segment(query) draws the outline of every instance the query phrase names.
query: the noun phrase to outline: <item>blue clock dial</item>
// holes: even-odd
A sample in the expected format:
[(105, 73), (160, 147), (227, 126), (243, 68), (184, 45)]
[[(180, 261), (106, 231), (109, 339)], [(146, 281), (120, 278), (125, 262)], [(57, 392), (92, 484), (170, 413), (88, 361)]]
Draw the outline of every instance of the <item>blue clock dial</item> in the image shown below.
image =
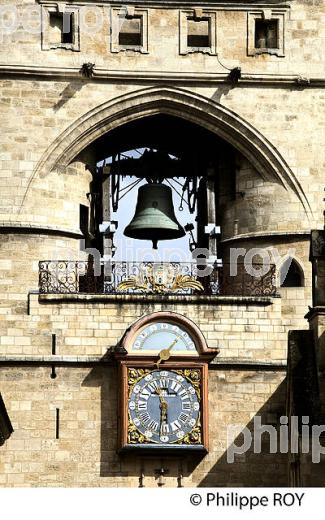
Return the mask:
[(200, 409), (199, 396), (195, 388), (187, 378), (172, 370), (154, 370), (138, 380), (131, 390), (128, 403), (129, 419), (136, 429), (138, 434), (142, 435), (145, 442), (165, 444), (181, 443), (187, 437), (197, 428), (200, 416)]
[(169, 347), (173, 343), (171, 354), (183, 352), (188, 353), (196, 353), (196, 348), (193, 339), (185, 329), (175, 323), (169, 322), (155, 322), (145, 327), (138, 333), (133, 342), (132, 349), (133, 351), (142, 352), (158, 352)]

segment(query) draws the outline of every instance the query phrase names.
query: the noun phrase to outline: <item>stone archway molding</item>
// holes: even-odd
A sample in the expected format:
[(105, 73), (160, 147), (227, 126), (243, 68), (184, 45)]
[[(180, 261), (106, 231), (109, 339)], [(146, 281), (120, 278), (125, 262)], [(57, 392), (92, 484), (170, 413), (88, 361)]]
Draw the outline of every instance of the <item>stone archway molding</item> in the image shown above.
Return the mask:
[(242, 153), (265, 179), (274, 180), (282, 184), (285, 188), (294, 192), (303, 206), (308, 218), (312, 219), (312, 212), (309, 203), (302, 187), (295, 175), (284, 159), (271, 142), (249, 123), (234, 112), (218, 103), (193, 92), (169, 86), (155, 86), (134, 91), (117, 97), (96, 107), (83, 115), (60, 134), (44, 153), (34, 172), (33, 177), (43, 177), (54, 170), (63, 171), (77, 157), (79, 153), (101, 136), (118, 127), (133, 120), (150, 116), (161, 113), (176, 116), (206, 128), (231, 144)]

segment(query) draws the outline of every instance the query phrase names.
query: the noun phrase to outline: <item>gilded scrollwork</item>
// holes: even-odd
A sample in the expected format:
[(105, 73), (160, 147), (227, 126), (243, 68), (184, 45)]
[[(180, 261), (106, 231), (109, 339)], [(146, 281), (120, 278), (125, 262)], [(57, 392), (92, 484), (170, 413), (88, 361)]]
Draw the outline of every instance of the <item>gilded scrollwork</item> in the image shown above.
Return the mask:
[(191, 274), (179, 272), (183, 267), (179, 264), (175, 263), (163, 264), (156, 264), (148, 262), (141, 264), (137, 275), (132, 275), (122, 280), (117, 287), (117, 291), (136, 291), (140, 292), (161, 294), (166, 293), (174, 293), (181, 292), (190, 294), (194, 291), (200, 292), (204, 290), (203, 286), (197, 278)]
[(132, 392), (134, 387), (137, 383), (139, 381), (147, 374), (151, 372), (151, 370), (150, 369), (136, 368), (128, 368), (128, 378), (127, 376), (128, 384), (128, 396), (130, 396)]
[(197, 444), (201, 444), (202, 442), (202, 432), (200, 419), (199, 418), (194, 428), (190, 432), (177, 442), (177, 444), (184, 444), (188, 445)]
[(128, 443), (131, 444), (143, 444), (148, 443), (151, 441), (145, 437), (137, 428), (131, 420), (129, 413), (128, 416)]
[(194, 388), (198, 397), (199, 401), (201, 397), (201, 370), (199, 369), (182, 369), (180, 370), (176, 370), (174, 371), (186, 378), (187, 378)]

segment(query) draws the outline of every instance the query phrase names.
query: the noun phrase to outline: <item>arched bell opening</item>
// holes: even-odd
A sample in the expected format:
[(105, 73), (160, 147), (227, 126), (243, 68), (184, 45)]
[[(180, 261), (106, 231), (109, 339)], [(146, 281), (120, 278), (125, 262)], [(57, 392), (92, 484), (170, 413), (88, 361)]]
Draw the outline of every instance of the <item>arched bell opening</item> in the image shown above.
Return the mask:
[[(129, 284), (130, 278), (122, 261), (127, 259), (126, 252), (116, 246), (117, 233), (125, 230), (135, 215), (141, 223), (142, 214), (135, 208), (140, 184), (152, 183), (154, 162), (154, 179), (166, 186), (174, 183), (172, 205), (175, 215), (169, 209), (169, 216), (186, 232), (186, 236), (171, 240), (173, 252), (183, 239), (187, 242), (179, 248), (192, 260), (192, 249), (209, 251), (211, 263), (221, 257), (228, 262), (231, 241), (247, 239), (249, 244), (256, 245), (255, 238), (266, 232), (269, 237), (276, 229), (281, 234), (288, 229), (281, 209), (284, 205), (288, 210), (290, 229), (294, 228), (289, 206), (293, 204), (299, 230), (303, 221), (308, 226), (304, 215), (309, 213), (305, 196), (296, 178), (273, 144), (264, 136), (238, 115), (213, 101), (185, 90), (168, 87), (152, 87), (123, 95), (117, 99), (111, 100), (83, 115), (52, 143), (44, 154), (34, 174), (36, 180), (55, 173), (68, 174), (68, 166), (75, 161), (82, 161), (93, 175), (87, 195), (89, 203), (88, 219), (85, 211), (80, 221), (87, 251), (92, 255), (95, 250), (94, 264), (97, 270), (97, 252), (106, 260), (113, 261), (116, 275), (119, 257), (121, 275)], [(231, 287), (217, 276), (208, 286), (208, 293), (244, 294), (243, 285), (252, 285), (255, 294), (264, 293), (259, 284), (246, 283), (245, 273), (239, 273), (238, 286), (231, 281)], [(159, 292), (169, 275), (165, 269), (156, 277), (153, 292)], [(177, 213), (185, 186), (184, 198), (189, 209), (189, 219)], [(158, 252), (169, 247), (169, 240), (158, 240)], [(270, 275), (270, 283), (266, 282), (266, 294), (273, 294), (273, 277)], [(121, 188), (125, 189), (125, 210), (121, 202)], [(141, 237), (138, 249), (142, 251), (146, 243)], [(146, 209), (151, 199), (147, 196), (142, 204)], [(131, 212), (122, 226), (122, 219), (127, 211)], [(93, 264), (88, 264), (87, 273), (93, 273)], [(301, 215), (296, 210), (298, 198), (301, 206)], [(124, 241), (131, 240), (135, 246), (135, 239), (124, 237)], [(152, 276), (147, 273), (144, 286)], [(152, 243), (148, 240), (147, 245), (152, 252)], [(86, 228), (87, 219), (92, 232)], [(166, 258), (170, 262), (180, 258)], [(98, 290), (91, 285), (89, 291)], [(92, 157), (89, 164), (85, 158)], [(129, 188), (122, 183), (129, 182)], [(143, 290), (140, 281), (139, 292)], [(115, 284), (118, 291), (122, 287)], [(102, 289), (101, 278), (98, 283)]]
[[(98, 247), (103, 254), (127, 261), (130, 250), (136, 260), (145, 260), (141, 253), (145, 251), (147, 258), (155, 259), (151, 246), (158, 247), (158, 259), (168, 261), (190, 261), (194, 250), (205, 248), (210, 251), (211, 256), (217, 258), (218, 229), (222, 220), (218, 203), (220, 190), (225, 201), (224, 188), (220, 189), (224, 179), (225, 164), (227, 163), (227, 179), (230, 201), (236, 196), (235, 157), (239, 152), (216, 135), (200, 126), (177, 117), (164, 114), (158, 114), (129, 122), (100, 137), (91, 145), (96, 157), (93, 186), (98, 193), (89, 195), (101, 210), (103, 218), (99, 231), (91, 246)], [(157, 224), (153, 231), (149, 228), (156, 220)], [(221, 179), (221, 159), (223, 167)], [(155, 205), (158, 206), (155, 217)]]

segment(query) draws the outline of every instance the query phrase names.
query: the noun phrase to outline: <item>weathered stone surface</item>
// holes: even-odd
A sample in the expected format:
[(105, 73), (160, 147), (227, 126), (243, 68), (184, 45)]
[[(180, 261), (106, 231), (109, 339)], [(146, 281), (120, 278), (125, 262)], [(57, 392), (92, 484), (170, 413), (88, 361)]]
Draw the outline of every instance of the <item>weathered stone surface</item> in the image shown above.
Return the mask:
[[(281, 10), (285, 25), (284, 57), (270, 53), (251, 55), (247, 52), (247, 22), (250, 11), (260, 11), (259, 6), (206, 4), (204, 9), (216, 11), (216, 54), (199, 52), (179, 53), (180, 10), (193, 9), (185, 4), (164, 8), (146, 3), (148, 22), (148, 52), (125, 51), (110, 52), (110, 5), (98, 6), (105, 20), (97, 34), (80, 33), (80, 50), (59, 48), (44, 50), (40, 34), (21, 31), (1, 35), (0, 56), (0, 295), (0, 354), (8, 359), (51, 355), (52, 334), (56, 334), (58, 356), (102, 356), (119, 341), (126, 328), (142, 315), (159, 310), (170, 310), (186, 315), (200, 327), (210, 346), (221, 348), (219, 358), (209, 373), (209, 394), (210, 452), (199, 464), (191, 466), (190, 461), (166, 460), (169, 471), (165, 484), (174, 488), (181, 473), (184, 486), (236, 486), (273, 485), (276, 472), (278, 485), (288, 485), (286, 455), (269, 455), (266, 443), (260, 455), (250, 451), (230, 465), (226, 460), (227, 441), (226, 426), (237, 423), (251, 428), (254, 415), (276, 422), (285, 409), (285, 371), (280, 367), (286, 363), (288, 331), (308, 328), (304, 317), (311, 302), (311, 269), (308, 259), (310, 230), (323, 227), (324, 147), (324, 2), (311, 3), (300, 0)], [(89, 206), (90, 166), (94, 167), (93, 141), (117, 125), (158, 113), (167, 113), (191, 121), (228, 140), (234, 148), (235, 197), (229, 196), (229, 158), (225, 149), (221, 155), (219, 173), (222, 188), (219, 195), (224, 253), (227, 258), (232, 246), (248, 250), (253, 247), (276, 248), (283, 259), (291, 248), (304, 271), (304, 287), (280, 289), (281, 297), (267, 302), (242, 301), (197, 303), (185, 301), (44, 301), (32, 292), (38, 289), (38, 261), (46, 259), (86, 259), (80, 251), (79, 204)], [(0, 449), (0, 486), (138, 486), (143, 471), (146, 486), (156, 486), (156, 460), (121, 460), (117, 455), (117, 375), (115, 367), (57, 366), (55, 379), (51, 379), (51, 368), (41, 363), (31, 366), (18, 362), (0, 368), (0, 386), (15, 432)], [(324, 350), (324, 316), (319, 315), (312, 323), (320, 350)], [(78, 73), (83, 63), (95, 62), (94, 76), (86, 79)], [(229, 69), (240, 66), (242, 77), (236, 85), (227, 80)], [(60, 439), (55, 438), (55, 408), (60, 408)], [(16, 0), (10, 4), (22, 9), (36, 3)], [(307, 463), (304, 470), (306, 484), (311, 482)]]

